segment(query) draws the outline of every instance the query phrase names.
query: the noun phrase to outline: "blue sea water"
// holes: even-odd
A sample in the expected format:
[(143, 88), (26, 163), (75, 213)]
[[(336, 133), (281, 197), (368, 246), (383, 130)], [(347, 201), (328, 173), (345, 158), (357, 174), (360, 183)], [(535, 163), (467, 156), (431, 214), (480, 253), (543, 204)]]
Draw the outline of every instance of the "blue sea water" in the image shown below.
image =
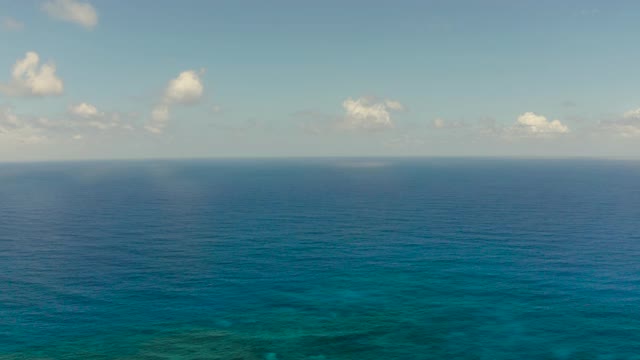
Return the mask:
[(296, 160), (239, 160), (92, 162), (0, 165), (0, 359), (224, 359), (228, 360), (459, 359), (640, 359), (640, 162), (583, 160), (433, 159), (304, 159)]

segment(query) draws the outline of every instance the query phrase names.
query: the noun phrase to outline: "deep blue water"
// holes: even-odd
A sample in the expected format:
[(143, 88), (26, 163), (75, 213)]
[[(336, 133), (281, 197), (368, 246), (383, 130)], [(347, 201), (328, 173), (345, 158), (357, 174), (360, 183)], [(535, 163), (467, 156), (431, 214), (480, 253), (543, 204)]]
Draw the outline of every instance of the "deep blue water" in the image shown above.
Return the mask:
[(0, 164), (0, 359), (262, 359), (266, 360), (401, 359), (640, 359), (640, 162), (581, 160), (419, 159), (319, 159), (314, 160), (154, 161), (18, 164)]

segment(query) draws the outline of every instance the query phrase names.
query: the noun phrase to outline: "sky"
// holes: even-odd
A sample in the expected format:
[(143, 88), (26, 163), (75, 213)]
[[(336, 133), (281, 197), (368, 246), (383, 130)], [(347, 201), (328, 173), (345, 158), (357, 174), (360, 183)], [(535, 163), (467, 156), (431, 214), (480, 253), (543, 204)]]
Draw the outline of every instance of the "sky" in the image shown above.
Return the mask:
[(376, 156), (640, 157), (640, 49), (636, 40), (640, 31), (640, 1), (546, 0), (341, 1), (259, 0), (0, 0), (0, 161), (229, 157)]

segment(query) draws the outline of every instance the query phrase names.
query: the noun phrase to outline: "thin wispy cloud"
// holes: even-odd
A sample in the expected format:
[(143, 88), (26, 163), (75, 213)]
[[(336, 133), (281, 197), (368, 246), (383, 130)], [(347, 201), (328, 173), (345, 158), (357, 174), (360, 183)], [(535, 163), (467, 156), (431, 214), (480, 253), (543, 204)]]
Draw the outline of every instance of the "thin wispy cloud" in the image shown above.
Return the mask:
[(85, 102), (74, 104), (69, 106), (67, 112), (71, 120), (67, 124), (71, 128), (75, 130), (86, 128), (91, 128), (103, 131), (117, 129), (130, 131), (134, 130), (134, 126), (129, 122), (123, 120), (121, 114), (116, 112), (105, 112), (100, 110), (94, 105)]
[(448, 120), (441, 118), (435, 118), (432, 122), (432, 127), (436, 129), (455, 129), (464, 128), (468, 127), (468, 125), (462, 121), (458, 121)]
[(74, 0), (49, 0), (42, 3), (41, 8), (47, 15), (53, 19), (73, 23), (88, 29), (93, 29), (98, 23), (98, 14), (95, 8), (89, 2)]
[(596, 129), (600, 132), (626, 138), (635, 138), (640, 137), (640, 108), (634, 109), (625, 112), (618, 118), (610, 120), (606, 120), (600, 121)]
[(0, 109), (0, 141), (12, 143), (33, 144), (38, 144), (46, 142), (48, 139), (43, 129), (34, 124), (36, 121), (24, 118), (15, 114), (12, 108), (7, 106), (2, 106)]
[(22, 31), (25, 27), (24, 23), (21, 22), (13, 18), (9, 17), (2, 17), (0, 20), (1, 28), (6, 31)]
[(136, 129), (132, 121), (135, 115), (116, 112), (101, 111), (91, 104), (85, 103), (81, 103), (68, 106), (66, 113), (50, 117), (17, 114), (11, 106), (0, 106), (0, 143), (39, 144), (47, 143), (52, 144), (57, 144), (69, 139), (79, 140), (109, 133), (118, 134), (130, 133)]

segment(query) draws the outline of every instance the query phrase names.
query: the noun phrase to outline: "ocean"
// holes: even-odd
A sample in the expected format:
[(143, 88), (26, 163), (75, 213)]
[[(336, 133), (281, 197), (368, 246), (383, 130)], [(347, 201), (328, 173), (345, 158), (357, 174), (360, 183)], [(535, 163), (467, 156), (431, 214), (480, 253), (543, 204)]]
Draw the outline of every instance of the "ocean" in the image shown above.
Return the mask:
[(623, 160), (473, 159), (341, 159), (115, 161), (0, 164), (0, 359), (217, 359), (221, 360), (558, 359), (640, 359), (640, 162)]

